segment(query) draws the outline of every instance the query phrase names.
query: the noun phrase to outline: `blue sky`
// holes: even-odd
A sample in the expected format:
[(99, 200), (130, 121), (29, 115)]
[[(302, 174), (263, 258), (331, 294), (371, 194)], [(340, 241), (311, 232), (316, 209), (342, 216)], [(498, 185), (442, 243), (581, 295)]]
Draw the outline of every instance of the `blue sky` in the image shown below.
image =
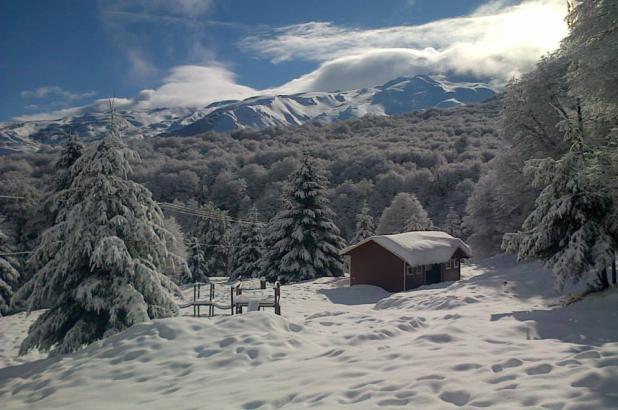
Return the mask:
[(77, 0), (0, 0), (0, 122), (16, 117), (37, 118), (55, 117), (71, 112), (70, 108), (91, 104), (99, 99), (115, 96), (128, 106), (147, 108), (162, 106), (200, 106), (216, 100), (244, 98), (259, 93), (286, 93), (354, 88), (380, 84), (399, 75), (434, 74), (479, 79), (497, 86), (531, 68), (540, 55), (556, 47), (566, 31), (563, 19), (566, 8), (562, 0), (391, 0), (387, 1), (335, 0), (294, 1), (206, 0), (113, 0), (99, 1)]

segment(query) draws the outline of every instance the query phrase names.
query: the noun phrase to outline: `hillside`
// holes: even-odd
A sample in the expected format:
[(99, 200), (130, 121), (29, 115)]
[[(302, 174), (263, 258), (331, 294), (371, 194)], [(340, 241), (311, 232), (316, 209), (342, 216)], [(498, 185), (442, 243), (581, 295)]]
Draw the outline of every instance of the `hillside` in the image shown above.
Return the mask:
[[(471, 408), (608, 409), (618, 407), (618, 332), (606, 324), (618, 322), (616, 290), (594, 296), (564, 308), (552, 290), (551, 275), (537, 264), (515, 265), (512, 260), (501, 256), (464, 267), (462, 281), (431, 286), (393, 295), (371, 286), (347, 287), (347, 280), (327, 278), (283, 287), (282, 318), (269, 311), (213, 319), (181, 317), (143, 323), (71, 355), (35, 361), (0, 369), (0, 401), (11, 409), (40, 409), (105, 408), (132, 409), (173, 408), (185, 409), (205, 407), (254, 409), (343, 408), (401, 408), (412, 405), (428, 409)], [(1, 344), (8, 347), (1, 362), (10, 363), (17, 349), (12, 335), (18, 322), (9, 317), (0, 319)]]
[[(344, 235), (349, 238), (352, 234), (355, 216), (363, 201), (367, 199), (373, 216), (378, 217), (397, 192), (412, 192), (419, 198), (436, 224), (441, 224), (452, 205), (461, 216), (476, 182), (486, 171), (486, 165), (504, 146), (496, 131), (501, 100), (495, 99), (481, 104), (390, 116), (370, 116), (326, 125), (316, 124), (255, 130), (241, 130), (230, 133), (209, 132), (193, 137), (155, 137), (146, 139), (130, 140), (131, 146), (140, 154), (142, 161), (134, 167), (133, 178), (147, 186), (157, 200), (165, 202), (179, 201), (194, 206), (196, 201), (211, 201), (235, 215), (241, 215), (255, 202), (262, 220), (272, 217), (280, 205), (281, 187), (296, 167), (303, 152), (308, 152), (320, 160), (330, 181), (329, 197)], [(34, 195), (33, 188), (44, 189), (53, 171), (52, 166), (57, 151), (46, 149), (36, 153), (22, 153), (5, 156), (0, 166), (0, 176), (6, 183), (0, 186), (0, 195)], [(193, 220), (176, 215), (188, 233), (192, 228)], [(8, 208), (2, 208), (6, 215), (20, 216)]]

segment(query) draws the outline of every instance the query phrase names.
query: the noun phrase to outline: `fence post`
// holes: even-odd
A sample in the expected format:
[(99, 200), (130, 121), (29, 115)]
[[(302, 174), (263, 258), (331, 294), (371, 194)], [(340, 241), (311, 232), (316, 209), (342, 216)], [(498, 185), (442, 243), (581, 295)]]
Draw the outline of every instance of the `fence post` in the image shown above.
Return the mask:
[(194, 301), (193, 308), (193, 316), (196, 317), (197, 315), (197, 309), (195, 303), (195, 302), (197, 299), (197, 282), (194, 282), (193, 289), (193, 303)]
[(280, 298), (280, 283), (278, 282), (276, 282), (275, 287), (275, 314), (280, 315), (281, 315)]

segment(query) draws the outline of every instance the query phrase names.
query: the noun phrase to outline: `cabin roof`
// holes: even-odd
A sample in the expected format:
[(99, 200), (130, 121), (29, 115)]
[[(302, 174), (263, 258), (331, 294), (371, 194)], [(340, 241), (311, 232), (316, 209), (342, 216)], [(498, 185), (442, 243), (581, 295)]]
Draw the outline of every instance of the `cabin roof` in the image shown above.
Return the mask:
[(471, 248), (463, 241), (444, 232), (438, 231), (415, 231), (389, 235), (379, 235), (370, 237), (356, 244), (350, 246), (342, 250), (339, 254), (344, 255), (368, 242), (372, 241), (383, 247), (403, 260), (411, 266), (440, 263), (448, 261), (459, 248), (467, 258), (472, 256)]

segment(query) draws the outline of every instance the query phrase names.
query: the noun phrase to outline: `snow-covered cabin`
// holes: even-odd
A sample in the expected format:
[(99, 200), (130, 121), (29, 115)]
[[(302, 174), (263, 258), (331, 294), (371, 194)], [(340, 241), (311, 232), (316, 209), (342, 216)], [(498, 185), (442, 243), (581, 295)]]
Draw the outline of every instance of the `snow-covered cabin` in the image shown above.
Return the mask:
[(412, 289), (422, 285), (456, 280), (460, 280), (460, 259), (471, 257), (471, 248), (460, 239), (454, 237), (444, 232), (436, 231), (416, 231), (397, 234), (373, 236), (346, 248), (340, 252), (346, 260), (346, 266), (350, 274), (350, 285), (364, 284), (378, 286), (388, 291), (395, 292)]

